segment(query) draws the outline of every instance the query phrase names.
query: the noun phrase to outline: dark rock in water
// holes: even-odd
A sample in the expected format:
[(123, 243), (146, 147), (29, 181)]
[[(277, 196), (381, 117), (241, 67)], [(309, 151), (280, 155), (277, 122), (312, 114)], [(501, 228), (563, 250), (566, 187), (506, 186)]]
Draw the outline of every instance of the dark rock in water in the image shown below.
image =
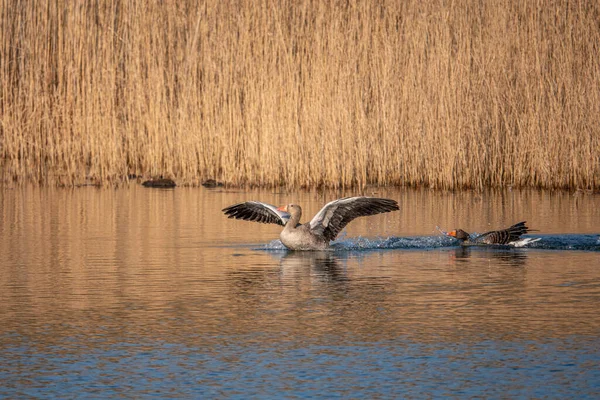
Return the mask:
[(171, 188), (176, 187), (176, 183), (173, 181), (174, 180), (161, 178), (162, 179), (154, 179), (148, 180), (142, 183), (142, 185), (146, 187), (161, 188)]
[(224, 186), (223, 183), (217, 181), (213, 179), (209, 179), (202, 183), (202, 186), (209, 188), (221, 187)]

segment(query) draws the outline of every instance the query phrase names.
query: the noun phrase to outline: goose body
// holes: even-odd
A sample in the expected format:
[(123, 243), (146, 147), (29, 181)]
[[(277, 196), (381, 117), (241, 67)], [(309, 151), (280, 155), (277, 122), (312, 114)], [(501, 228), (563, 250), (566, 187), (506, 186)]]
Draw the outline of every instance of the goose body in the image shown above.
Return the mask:
[(462, 245), (512, 245), (516, 247), (520, 247), (533, 242), (540, 240), (539, 238), (521, 238), (521, 236), (531, 231), (526, 225), (526, 221), (522, 221), (505, 229), (491, 231), (478, 235), (472, 235), (461, 229), (457, 229), (447, 233), (447, 235), (458, 239)]
[(301, 224), (302, 209), (299, 205), (291, 204), (279, 207), (256, 201), (249, 201), (226, 207), (222, 211), (230, 218), (266, 223), (278, 224), (284, 227), (280, 235), (281, 242), (290, 250), (323, 250), (329, 247), (330, 243), (349, 222), (358, 217), (372, 215), (399, 210), (398, 203), (394, 200), (389, 199), (359, 196), (342, 198), (327, 203), (313, 218), (310, 222)]

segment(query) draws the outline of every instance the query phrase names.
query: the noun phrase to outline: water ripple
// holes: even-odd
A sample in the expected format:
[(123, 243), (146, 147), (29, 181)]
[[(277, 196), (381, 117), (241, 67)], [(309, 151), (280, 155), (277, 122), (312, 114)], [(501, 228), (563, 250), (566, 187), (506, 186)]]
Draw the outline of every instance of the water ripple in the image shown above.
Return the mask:
[[(406, 237), (368, 238), (359, 236), (355, 238), (340, 238), (332, 243), (332, 250), (337, 252), (342, 251), (353, 251), (387, 249), (431, 249), (460, 246), (459, 242), (455, 239), (443, 236), (424, 236)], [(568, 250), (591, 251), (600, 251), (600, 235), (566, 234), (564, 235), (545, 235), (523, 236), (541, 239), (527, 244), (521, 248), (529, 248), (551, 250)], [(274, 250), (287, 250), (280, 240), (274, 240), (256, 249), (273, 251)], [(483, 245), (478, 245), (477, 247), (495, 248), (502, 249), (509, 249), (515, 247), (508, 245), (499, 245), (495, 246)]]

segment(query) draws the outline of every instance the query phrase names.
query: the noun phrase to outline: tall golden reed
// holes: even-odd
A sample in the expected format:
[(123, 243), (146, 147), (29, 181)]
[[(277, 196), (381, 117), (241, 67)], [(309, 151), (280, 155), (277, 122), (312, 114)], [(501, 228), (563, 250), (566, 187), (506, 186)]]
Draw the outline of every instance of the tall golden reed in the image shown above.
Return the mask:
[(546, 1), (494, 0), (418, 1), (214, 0), (142, 1), (0, 0), (0, 156), (3, 179), (72, 185), (88, 181), (109, 184), (126, 180), (129, 174), (173, 177), (181, 184), (195, 184), (212, 177), (230, 184), (303, 187), (348, 187), (372, 184), (415, 185), (449, 188), (515, 185), (557, 188), (600, 188), (600, 3), (593, 1)]

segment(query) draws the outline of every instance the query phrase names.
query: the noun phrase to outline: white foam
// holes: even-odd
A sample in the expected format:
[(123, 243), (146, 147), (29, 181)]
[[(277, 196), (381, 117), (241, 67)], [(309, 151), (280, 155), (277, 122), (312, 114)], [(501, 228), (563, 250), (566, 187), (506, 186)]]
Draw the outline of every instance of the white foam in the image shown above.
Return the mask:
[(542, 238), (525, 238), (509, 243), (509, 244), (515, 247), (523, 247), (532, 243), (539, 241)]

